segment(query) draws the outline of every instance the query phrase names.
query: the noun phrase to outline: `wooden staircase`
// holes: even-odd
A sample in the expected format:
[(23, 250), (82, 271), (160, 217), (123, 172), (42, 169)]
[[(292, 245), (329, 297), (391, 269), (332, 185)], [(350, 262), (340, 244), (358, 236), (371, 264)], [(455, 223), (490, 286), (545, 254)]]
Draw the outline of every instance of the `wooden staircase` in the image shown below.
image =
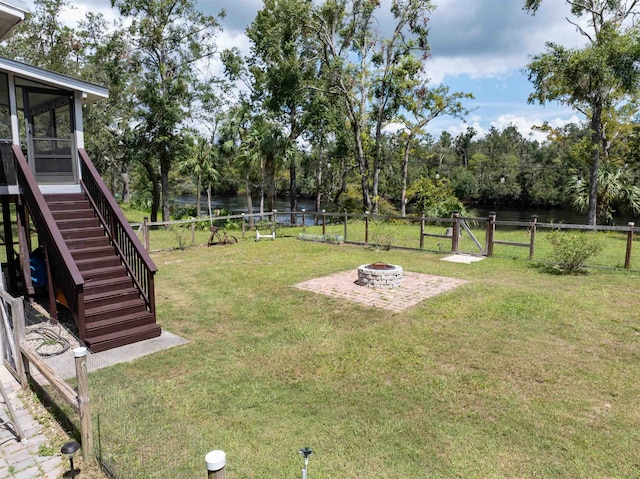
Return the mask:
[(155, 320), (155, 315), (148, 310), (145, 303), (117, 253), (116, 248), (112, 245), (90, 203), (83, 193), (77, 194), (56, 194), (44, 196), (58, 228), (84, 280), (84, 307), (86, 326), (86, 335), (85, 342), (91, 351), (97, 352), (159, 336), (161, 331)]

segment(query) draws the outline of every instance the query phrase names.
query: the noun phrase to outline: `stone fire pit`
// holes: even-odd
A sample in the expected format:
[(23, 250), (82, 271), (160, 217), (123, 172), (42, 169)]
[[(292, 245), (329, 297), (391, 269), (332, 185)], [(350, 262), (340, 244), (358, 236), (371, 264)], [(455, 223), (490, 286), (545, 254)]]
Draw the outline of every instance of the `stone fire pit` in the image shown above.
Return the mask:
[(403, 270), (401, 266), (377, 262), (365, 265), (358, 266), (358, 280), (355, 282), (359, 285), (375, 289), (391, 289), (400, 287), (402, 282)]

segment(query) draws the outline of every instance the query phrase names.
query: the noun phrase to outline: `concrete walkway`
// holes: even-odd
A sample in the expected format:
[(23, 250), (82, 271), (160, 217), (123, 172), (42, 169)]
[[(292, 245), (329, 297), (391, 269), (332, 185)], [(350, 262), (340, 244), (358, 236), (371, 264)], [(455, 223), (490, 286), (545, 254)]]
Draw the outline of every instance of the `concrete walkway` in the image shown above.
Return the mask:
[[(62, 476), (66, 459), (62, 457), (57, 444), (51, 444), (43, 432), (43, 427), (35, 419), (19, 397), (20, 385), (7, 370), (4, 366), (0, 364), (0, 379), (6, 391), (21, 428), (27, 439), (19, 442), (12, 426), (9, 412), (0, 395), (0, 479), (56, 479)], [(40, 455), (52, 451), (57, 454), (53, 456)]]

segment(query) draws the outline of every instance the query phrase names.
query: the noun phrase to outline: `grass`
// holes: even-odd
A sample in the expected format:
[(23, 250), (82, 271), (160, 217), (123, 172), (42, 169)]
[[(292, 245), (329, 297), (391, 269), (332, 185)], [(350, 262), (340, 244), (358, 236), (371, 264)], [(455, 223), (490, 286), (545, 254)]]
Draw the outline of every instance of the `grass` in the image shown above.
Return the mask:
[[(369, 223), (368, 244), (382, 250), (389, 246), (416, 249), (420, 249), (420, 223), (397, 220), (391, 223), (376, 220)], [(189, 225), (175, 226), (170, 229), (159, 228), (150, 231), (150, 250), (155, 251), (188, 247), (207, 244), (210, 234), (208, 228), (196, 229), (193, 236)], [(587, 266), (611, 268), (624, 268), (627, 239), (626, 232), (598, 232), (597, 237), (604, 247), (600, 253), (587, 261)], [(547, 238), (551, 230), (539, 228), (535, 238), (534, 260), (543, 263), (554, 262), (552, 247)], [(531, 237), (527, 228), (510, 229), (500, 225), (496, 230), (495, 239), (529, 245)], [(493, 256), (501, 258), (529, 260), (529, 247), (495, 244)], [(323, 226), (309, 226), (305, 227), (278, 227), (276, 236), (296, 238), (301, 233), (308, 235), (323, 235)], [(451, 253), (451, 238), (425, 236), (424, 241), (424, 251)], [(365, 243), (367, 239), (364, 221), (348, 222), (346, 239), (348, 242)], [(458, 251), (465, 253), (480, 254), (480, 250), (467, 233), (463, 232)], [(631, 270), (640, 271), (640, 255), (638, 235), (636, 235), (631, 260)], [(480, 245), (484, 247), (486, 238), (486, 224), (472, 225), (472, 231)], [(325, 234), (332, 237), (344, 236), (344, 224), (328, 224), (324, 229)], [(443, 235), (449, 223), (427, 224), (426, 233)], [(242, 240), (242, 233), (236, 224), (237, 229), (225, 228), (231, 234)], [(253, 241), (255, 233), (246, 230), (245, 240)], [(581, 234), (595, 234), (590, 231)]]
[[(637, 448), (640, 438), (637, 402), (640, 367), (638, 360), (637, 274), (594, 269), (584, 276), (552, 276), (531, 262), (494, 258), (468, 265), (444, 262), (435, 254), (401, 250), (381, 251), (370, 247), (319, 244), (280, 236), (275, 242), (246, 240), (236, 245), (157, 252), (152, 256), (159, 268), (156, 286), (159, 322), (164, 328), (189, 340), (188, 344), (90, 375), (93, 411), (101, 420), (103, 454), (130, 478), (203, 477), (205, 454), (212, 449), (226, 450), (229, 478), (299, 478), (302, 461), (297, 449), (307, 445), (314, 450), (309, 467), (309, 478), (458, 477), (470, 478), (573, 477), (627, 478), (640, 476)], [(295, 283), (379, 260), (403, 266), (406, 270), (467, 279), (471, 282), (456, 290), (425, 301), (399, 314), (294, 289)]]

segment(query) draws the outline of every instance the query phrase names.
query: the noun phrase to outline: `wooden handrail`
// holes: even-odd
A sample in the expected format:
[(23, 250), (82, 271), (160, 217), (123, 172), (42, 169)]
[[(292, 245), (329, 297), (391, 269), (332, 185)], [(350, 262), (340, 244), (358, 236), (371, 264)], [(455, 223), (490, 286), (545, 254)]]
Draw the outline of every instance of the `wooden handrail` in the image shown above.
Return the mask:
[(84, 280), (56, 224), (52, 214), (43, 196), (24, 156), (18, 145), (12, 145), (12, 150), (15, 158), (17, 179), (27, 206), (38, 231), (44, 238), (48, 253), (56, 266), (56, 275), (57, 283), (62, 289), (75, 317), (81, 340), (84, 340), (86, 329), (84, 314), (83, 296), (84, 292)]
[(129, 275), (132, 279), (143, 296), (145, 302), (149, 303), (150, 299), (147, 294), (144, 287), (139, 281), (135, 272), (121, 248), (119, 243), (112, 236), (111, 231), (107, 227), (107, 223), (100, 210), (92, 197), (88, 194), (88, 198), (93, 208), (96, 213), (101, 224), (104, 226), (108, 236), (116, 250), (118, 255), (123, 263)]
[(109, 204), (118, 222), (129, 227), (125, 227), (125, 231), (131, 241), (139, 247), (140, 255), (150, 271), (157, 272), (157, 268), (148, 253), (145, 251), (130, 225), (128, 221), (124, 216), (112, 195), (104, 183), (101, 177), (84, 149), (79, 149), (79, 153), (84, 165), (91, 174), (105, 199)]
[(149, 311), (155, 314), (155, 303), (153, 277), (158, 269), (131, 227), (84, 149), (79, 149), (80, 165), (82, 174), (81, 184), (85, 193), (88, 197), (100, 221), (103, 225), (112, 243), (116, 249), (124, 265), (146, 303)]

